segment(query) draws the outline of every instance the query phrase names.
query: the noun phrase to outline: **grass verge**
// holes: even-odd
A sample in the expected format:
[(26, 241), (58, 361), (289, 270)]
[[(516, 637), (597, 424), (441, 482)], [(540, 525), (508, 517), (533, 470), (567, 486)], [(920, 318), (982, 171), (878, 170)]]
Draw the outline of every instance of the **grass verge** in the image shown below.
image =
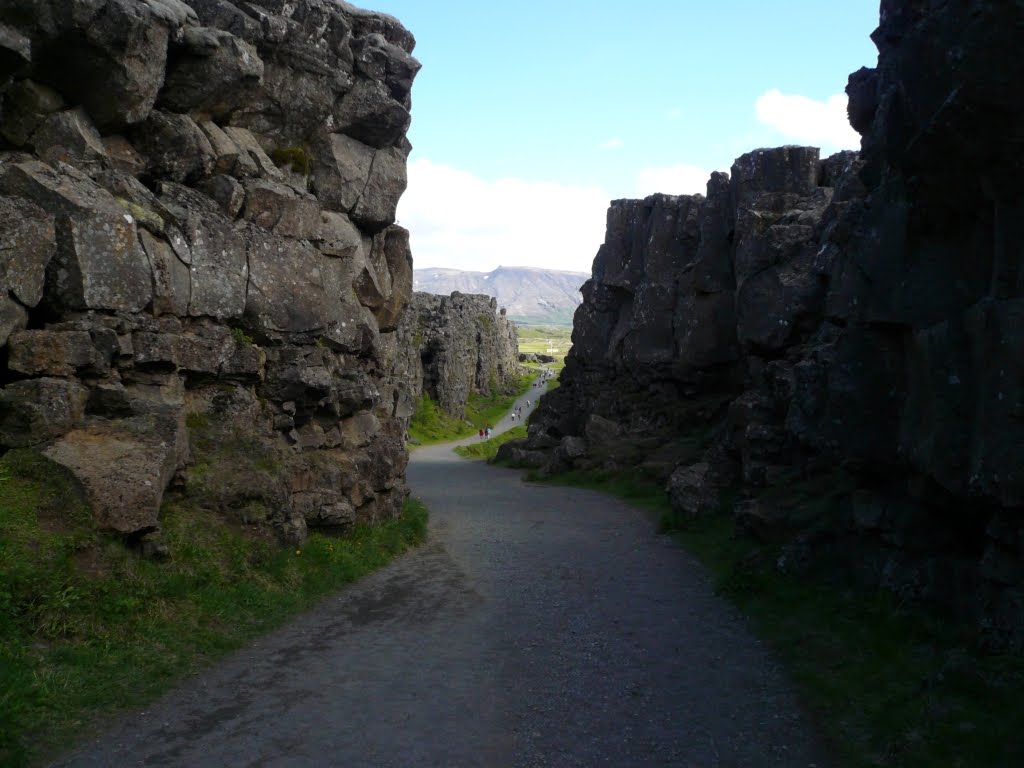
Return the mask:
[(1024, 765), (1024, 732), (1020, 727), (1021, 702), (1024, 698), (1024, 657), (985, 655), (974, 648), (966, 633), (950, 623), (898, 604), (889, 592), (849, 589), (777, 571), (773, 552), (753, 540), (735, 537), (731, 515), (723, 513), (683, 524), (671, 516), (666, 495), (656, 483), (636, 471), (621, 475), (571, 472), (546, 481), (605, 491), (662, 515), (663, 524), (713, 575), (716, 591), (736, 605), (748, 619), (753, 630), (773, 648), (833, 744), (843, 765), (849, 768), (1007, 768)]
[(181, 679), (280, 624), (342, 586), (383, 565), (425, 537), (427, 512), (421, 503), (409, 499), (400, 518), (372, 526), (358, 526), (342, 538), (312, 534), (300, 550), (285, 549), (272, 540), (256, 537), (218, 515), (186, 503), (169, 501), (163, 511), (165, 535), (173, 556), (167, 562), (144, 561), (119, 541), (97, 532), (71, 478), (59, 467), (29, 452), (13, 451), (0, 458), (0, 666), (0, 766), (34, 765), (51, 758), (115, 713), (144, 704)]
[(517, 381), (515, 391), (509, 394), (484, 395), (477, 393), (471, 393), (466, 406), (465, 418), (461, 419), (452, 416), (443, 411), (425, 392), (418, 401), (409, 426), (409, 434), (412, 439), (423, 445), (445, 442), (471, 436), (486, 426), (493, 426), (509, 411), (517, 398), (528, 390), (535, 376), (531, 373), (520, 377)]
[(525, 424), (512, 428), (488, 440), (477, 443), (472, 443), (462, 446), (458, 446), (454, 449), (457, 454), (464, 457), (476, 459), (490, 459), (496, 456), (499, 447), (510, 440), (527, 437), (527, 429)]

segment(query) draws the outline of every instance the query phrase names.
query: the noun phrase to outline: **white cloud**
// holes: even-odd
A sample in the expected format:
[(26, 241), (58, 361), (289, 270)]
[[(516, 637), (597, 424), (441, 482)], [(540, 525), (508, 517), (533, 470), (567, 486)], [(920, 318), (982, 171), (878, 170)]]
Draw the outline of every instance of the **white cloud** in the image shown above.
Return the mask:
[(755, 110), (758, 121), (775, 129), (786, 138), (811, 145), (820, 146), (823, 150), (856, 149), (860, 147), (860, 137), (849, 124), (846, 111), (847, 97), (841, 93), (833, 95), (823, 102), (799, 95), (784, 94), (775, 88), (761, 95), (756, 101)]
[(588, 272), (597, 249), (603, 241), (609, 196), (600, 188), (568, 185), (511, 178), (488, 181), (469, 172), (425, 159), (416, 159), (408, 165), (409, 185), (399, 204), (398, 222), (409, 230), (414, 261), (416, 267), (448, 267), (466, 270), (488, 271), (498, 266), (530, 266)]
[(639, 199), (658, 192), (674, 195), (693, 194), (697, 193), (705, 194), (710, 172), (702, 168), (684, 164), (679, 165), (643, 168), (638, 174), (635, 183), (634, 193)]
[(599, 144), (597, 148), (604, 150), (609, 150), (621, 148), (624, 145), (624, 141), (620, 138), (612, 138)]

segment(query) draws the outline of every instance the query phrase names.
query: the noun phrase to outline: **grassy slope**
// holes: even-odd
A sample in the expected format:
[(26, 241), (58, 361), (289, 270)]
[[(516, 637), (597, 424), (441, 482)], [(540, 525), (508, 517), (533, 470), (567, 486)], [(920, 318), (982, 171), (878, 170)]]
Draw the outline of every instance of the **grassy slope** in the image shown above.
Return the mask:
[(888, 592), (835, 588), (825, 583), (782, 574), (774, 566), (777, 553), (750, 540), (735, 537), (731, 516), (722, 514), (684, 524), (674, 520), (662, 488), (637, 473), (616, 475), (573, 472), (548, 480), (612, 493), (662, 515), (663, 524), (713, 573), (717, 591), (741, 609), (758, 635), (771, 644), (829, 736), (846, 766), (853, 768), (1009, 768), (1024, 765), (1024, 732), (1021, 728), (1021, 703), (1024, 699), (1024, 658), (984, 655), (973, 648), (964, 633), (951, 624), (897, 604)]
[(525, 438), (527, 433), (525, 424), (510, 429), (488, 440), (457, 447), (454, 449), (457, 454), (467, 458), (482, 459), (490, 459), (495, 456), (500, 445), (512, 439)]
[(409, 436), (421, 444), (431, 444), (458, 439), (476, 434), (481, 428), (494, 425), (508, 412), (517, 398), (529, 389), (535, 375), (531, 373), (520, 378), (514, 394), (486, 396), (471, 392), (466, 408), (465, 419), (458, 419), (442, 411), (426, 393), (419, 400), (409, 426)]
[(97, 532), (73, 481), (62, 468), (27, 452), (11, 451), (0, 460), (0, 670), (0, 765), (13, 766), (37, 762), (66, 747), (93, 722), (151, 699), (181, 679), (316, 603), (319, 599), (376, 568), (426, 537), (426, 509), (414, 500), (408, 501), (401, 518), (375, 526), (359, 526), (342, 538), (312, 534), (301, 550), (291, 550), (226, 522), (224, 518), (181, 500), (168, 502), (163, 511), (165, 534), (173, 556), (163, 564), (141, 559), (120, 542)]

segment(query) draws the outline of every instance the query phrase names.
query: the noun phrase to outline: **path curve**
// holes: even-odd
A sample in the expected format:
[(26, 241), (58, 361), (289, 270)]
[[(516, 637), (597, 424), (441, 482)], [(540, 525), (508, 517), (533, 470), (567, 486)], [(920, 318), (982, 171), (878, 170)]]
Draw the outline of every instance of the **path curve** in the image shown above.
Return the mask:
[(353, 586), (118, 725), (114, 731), (56, 764), (62, 766), (371, 766), (375, 768), (545, 766), (823, 767), (829, 763), (767, 650), (751, 637), (729, 606), (713, 596), (703, 570), (666, 537), (657, 536), (648, 517), (618, 501), (584, 490), (525, 484), (518, 472), (458, 458), (447, 445), (416, 449), (409, 470), (410, 487), (432, 510), (428, 543)]

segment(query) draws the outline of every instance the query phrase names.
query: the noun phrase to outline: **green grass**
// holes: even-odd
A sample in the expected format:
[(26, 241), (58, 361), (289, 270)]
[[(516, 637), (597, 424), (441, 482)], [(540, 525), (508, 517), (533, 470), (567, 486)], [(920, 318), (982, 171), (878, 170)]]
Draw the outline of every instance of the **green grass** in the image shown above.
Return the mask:
[(572, 347), (571, 336), (573, 327), (551, 326), (519, 326), (518, 331), (518, 348), (521, 353), (532, 353), (549, 354), (547, 351), (550, 345), (559, 351), (551, 354), (560, 362)]
[(50, 758), (119, 711), (144, 704), (181, 679), (313, 605), (323, 597), (380, 566), (425, 538), (427, 513), (422, 504), (410, 498), (400, 518), (374, 526), (357, 526), (342, 538), (313, 533), (300, 550), (285, 548), (182, 499), (169, 499), (162, 512), (165, 539), (173, 556), (166, 562), (145, 561), (119, 541), (98, 532), (72, 478), (63, 469), (27, 451), (11, 451), (0, 459), (0, 678), (0, 766), (32, 765)]
[(721, 513), (686, 523), (672, 517), (666, 496), (656, 484), (635, 471), (622, 476), (573, 472), (546, 480), (611, 493), (662, 515), (663, 524), (711, 571), (717, 592), (734, 603), (749, 620), (754, 631), (774, 649), (847, 768), (1008, 768), (1024, 765), (1024, 731), (1021, 727), (1021, 703), (1024, 699), (1024, 657), (985, 655), (974, 648), (967, 633), (952, 623), (901, 605), (886, 591), (841, 588), (810, 578), (784, 574), (774, 567), (779, 551), (735, 534), (727, 497)]
[(484, 395), (475, 392), (470, 394), (463, 419), (456, 418), (445, 412), (425, 393), (418, 399), (408, 430), (411, 438), (423, 445), (433, 444), (455, 440), (476, 434), (480, 429), (498, 423), (511, 408), (516, 399), (528, 390), (535, 376), (531, 373), (518, 378), (515, 393)]
[(491, 459), (496, 455), (499, 447), (510, 440), (524, 438), (528, 435), (525, 424), (510, 429), (488, 440), (457, 447), (454, 449), (457, 454), (464, 457), (476, 459)]

